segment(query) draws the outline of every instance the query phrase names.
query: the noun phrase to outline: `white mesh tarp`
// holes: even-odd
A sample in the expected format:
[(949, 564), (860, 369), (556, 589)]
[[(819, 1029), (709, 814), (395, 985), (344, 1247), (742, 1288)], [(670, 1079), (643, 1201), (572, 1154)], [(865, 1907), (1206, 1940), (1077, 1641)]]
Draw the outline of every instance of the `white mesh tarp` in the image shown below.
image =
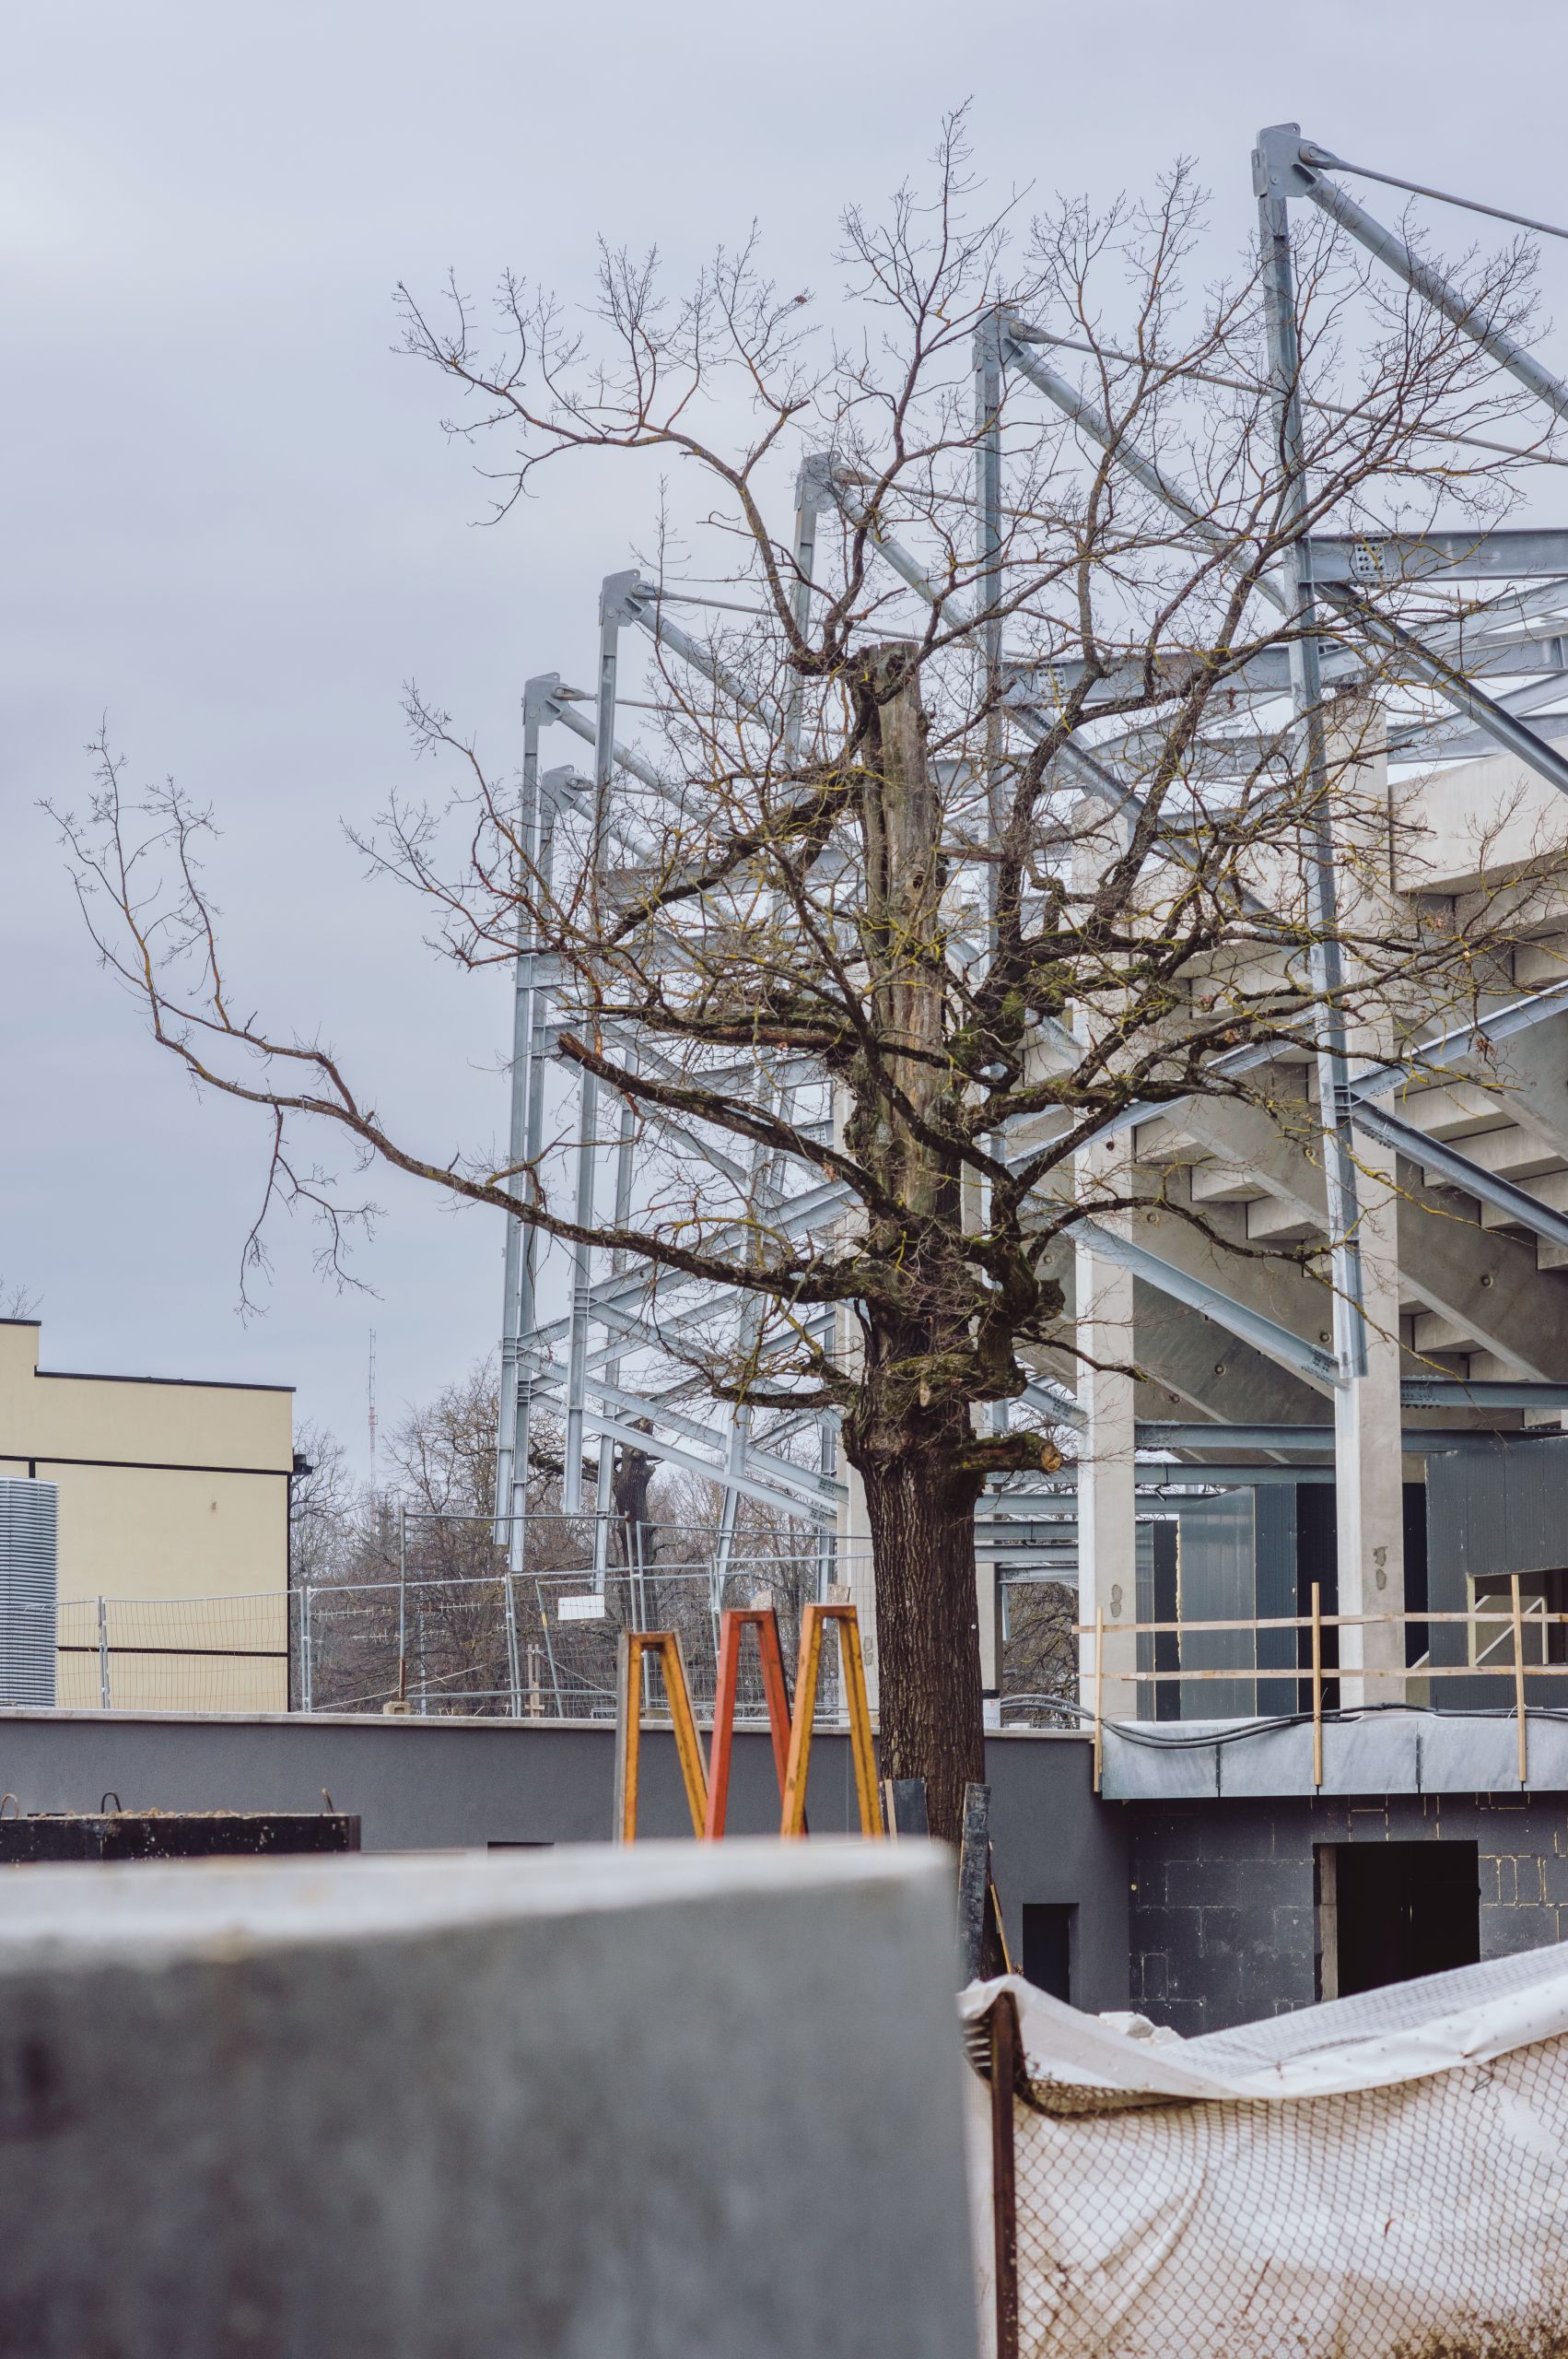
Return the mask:
[[(970, 1988), (960, 2003), (972, 2021), (1006, 1989), (1018, 2004), (1027, 2088), (1013, 2104), (1021, 2359), (1540, 2359), (1568, 2352), (1568, 1944), (1394, 1987), (1203, 2038), (1150, 2043), (1056, 2001), (1016, 1978)], [(977, 2186), (985, 2191), (977, 2249), (989, 2260), (989, 2097), (975, 2083)]]

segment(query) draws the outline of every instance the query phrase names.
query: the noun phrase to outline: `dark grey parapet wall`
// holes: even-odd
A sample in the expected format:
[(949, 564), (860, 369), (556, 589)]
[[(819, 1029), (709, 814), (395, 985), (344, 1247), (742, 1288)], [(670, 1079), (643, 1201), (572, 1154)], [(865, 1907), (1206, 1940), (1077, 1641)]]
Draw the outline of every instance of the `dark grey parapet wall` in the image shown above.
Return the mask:
[[(296, 1811), (332, 1806), (360, 1817), (366, 1851), (605, 1840), (612, 1820), (615, 1733), (606, 1725), (327, 1716), (167, 1716), (16, 1710), (0, 1713), (0, 1792), (13, 1792), (21, 1811), (97, 1811), (111, 1791), (126, 1809)], [(996, 1872), (1012, 1944), (1019, 1948), (1024, 1906), (1036, 1902), (1075, 1907), (1073, 1999), (1091, 2011), (1127, 2006), (1129, 1942), (1126, 1813), (1097, 1803), (1092, 1790), (1092, 1745), (1079, 1736), (1018, 1731), (990, 1738), (988, 1749)], [(729, 1824), (735, 1834), (775, 1832), (778, 1803), (767, 1736), (744, 1731), (736, 1736)], [(846, 1833), (858, 1825), (847, 1738), (825, 1731), (813, 1740), (807, 1812), (816, 1833)], [(658, 1731), (645, 1733), (641, 1831), (654, 1837), (688, 1837), (691, 1829), (671, 1739)]]
[(1121, 1804), (1131, 1841), (1130, 2003), (1184, 2036), (1192, 2036), (1308, 2005), (1317, 1997), (1314, 1856), (1316, 1845), (1448, 1839), (1476, 1843), (1479, 1854), (1480, 1954), (1484, 1960), (1568, 1940), (1568, 1792), (1322, 1799)]

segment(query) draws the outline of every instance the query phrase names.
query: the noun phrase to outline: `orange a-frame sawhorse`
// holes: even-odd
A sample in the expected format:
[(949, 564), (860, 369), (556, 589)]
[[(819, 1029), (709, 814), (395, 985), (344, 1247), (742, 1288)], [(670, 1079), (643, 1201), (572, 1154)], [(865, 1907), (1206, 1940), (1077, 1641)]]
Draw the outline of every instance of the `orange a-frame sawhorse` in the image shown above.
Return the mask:
[(777, 1614), (772, 1605), (746, 1607), (721, 1612), (712, 1736), (710, 1745), (706, 1822), (702, 1831), (709, 1840), (722, 1837), (725, 1831), (742, 1638), (746, 1626), (756, 1629), (761, 1672), (776, 1770), (781, 1802), (786, 1790), (791, 1727)]

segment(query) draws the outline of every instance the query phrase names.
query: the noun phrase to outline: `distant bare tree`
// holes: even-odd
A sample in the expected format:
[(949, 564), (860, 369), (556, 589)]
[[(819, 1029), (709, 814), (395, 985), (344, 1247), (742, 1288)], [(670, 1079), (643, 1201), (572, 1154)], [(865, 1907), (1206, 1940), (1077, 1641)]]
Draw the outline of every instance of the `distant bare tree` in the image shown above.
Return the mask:
[[(1071, 1708), (1079, 1686), (1078, 1630), (1079, 1600), (1076, 1590), (1060, 1582), (1033, 1580), (1010, 1584), (1007, 1590), (1007, 1629), (1002, 1647), (1002, 1696), (1026, 1700), (1025, 1718), (1036, 1722), (1063, 1719), (1074, 1726), (1077, 1720)], [(1037, 1701), (1041, 1698), (1059, 1698), (1068, 1708), (1064, 1713)]]
[(295, 1465), (289, 1494), (289, 1555), (291, 1586), (317, 1585), (343, 1578), (355, 1556), (360, 1505), (344, 1446), (322, 1424), (309, 1420), (298, 1426), (295, 1439)]

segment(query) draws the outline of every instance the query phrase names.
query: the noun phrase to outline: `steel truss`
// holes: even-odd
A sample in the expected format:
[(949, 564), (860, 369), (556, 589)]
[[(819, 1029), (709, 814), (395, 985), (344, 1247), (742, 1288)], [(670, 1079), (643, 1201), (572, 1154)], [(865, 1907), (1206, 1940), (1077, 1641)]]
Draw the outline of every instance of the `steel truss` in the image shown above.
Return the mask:
[[(699, 1376), (678, 1373), (682, 1345), (717, 1317), (740, 1331), (757, 1315), (739, 1293), (726, 1304), (676, 1273), (599, 1265), (592, 1250), (574, 1247), (566, 1311), (541, 1319), (536, 1232), (511, 1222), (507, 1235), (496, 1514), (515, 1567), (523, 1565), (531, 1417), (545, 1405), (565, 1432), (564, 1511), (592, 1520), (594, 1579), (605, 1579), (614, 1450), (635, 1451), (711, 1482), (723, 1498), (718, 1578), (727, 1570), (740, 1502), (751, 1501), (814, 1532), (826, 1581), (848, 1496), (831, 1415), (714, 1412)], [(1250, 666), (1243, 688), (1292, 698), (1310, 774), (1324, 763), (1320, 719), (1325, 687), (1354, 684), (1365, 664), (1426, 693), (1443, 717), (1389, 721), (1390, 757), (1433, 766), (1502, 751), (1568, 795), (1568, 755), (1528, 719), (1568, 696), (1568, 528), (1356, 539), (1305, 532), (1264, 593), (1308, 629)], [(1414, 1084), (1482, 1073), (1498, 1042), (1568, 1016), (1568, 984), (1525, 994), (1476, 1027), (1435, 1038), (1397, 1064), (1356, 1065), (1332, 1016), (1317, 1038), (1317, 1105), (1324, 1143), (1323, 1226), (1332, 1242), (1335, 1310), (1331, 1340), (1315, 1344), (1213, 1279), (1092, 1219), (1076, 1224), (1079, 1244), (1314, 1391), (1328, 1408), (1365, 1381), (1356, 1138), (1379, 1144), (1526, 1235), (1568, 1249), (1568, 1213), (1391, 1111), (1386, 1100)], [(804, 691), (789, 691), (782, 710), (729, 670), (670, 610), (692, 600), (624, 569), (606, 576), (600, 599), (598, 678), (583, 689), (547, 671), (523, 691), (522, 839), (536, 873), (548, 876), (564, 831), (588, 865), (639, 851), (614, 804), (618, 771), (679, 807), (680, 795), (647, 756), (616, 736), (622, 647), (631, 630), (706, 693), (800, 742)], [(1475, 318), (1457, 288), (1349, 196), (1336, 175), (1352, 171), (1289, 124), (1263, 131), (1254, 158), (1280, 447), (1299, 461), (1306, 407), (1295, 346), (1290, 206), (1311, 205), (1483, 349), (1558, 420), (1568, 420), (1568, 386), (1503, 332)], [(577, 1221), (591, 1226), (613, 1202), (622, 1222), (637, 1202), (650, 1120), (607, 1103), (596, 1079), (556, 1062), (557, 976), (519, 933), (509, 1156), (513, 1169), (538, 1162), (552, 1120), (569, 1097)], [(1006, 376), (1026, 384), (1190, 531), (1220, 540), (1199, 499), (1107, 423), (1051, 361), (1052, 351), (1087, 348), (1004, 311), (976, 334), (977, 457), (973, 515), (977, 612), (994, 605), (1003, 582), (1001, 395)], [(1188, 1420), (1140, 1425), (1136, 1445), (1177, 1461), (1139, 1467), (1140, 1481), (1278, 1479), (1283, 1452), (1334, 1447), (1336, 1429)], [(672, 1117), (651, 1133), (699, 1163), (787, 1236), (828, 1235), (848, 1208), (842, 1190), (802, 1178), (759, 1149), (746, 1164)], [(821, 452), (800, 470), (794, 529), (799, 619), (805, 624), (821, 519), (830, 511), (868, 530), (878, 558), (923, 600), (965, 617), (917, 555), (865, 516), (854, 472)], [(1568, 1409), (1568, 1384), (1539, 1375), (1524, 1354), (1513, 1379), (1407, 1379), (1405, 1407), (1522, 1414)], [(1504, 584), (1480, 620), (1412, 638), (1375, 604), (1382, 586), (1446, 578)], [(1116, 812), (1136, 816), (1138, 731), (1059, 754), (1060, 783)], [(987, 1497), (978, 1519), (982, 1555), (1027, 1561), (1028, 1511), (1071, 1490), (1071, 1477)], [(1007, 656), (999, 622), (984, 631), (983, 661), (1002, 689), (1007, 725), (1036, 740), (1048, 724), (1051, 686)], [(1334, 992), (1336, 856), (1325, 831), (1310, 878), (1322, 949), (1317, 986)], [(799, 1061), (780, 1060), (755, 1076), (759, 1093), (799, 1112), (821, 1081)], [(1133, 1106), (1102, 1129), (1102, 1140), (1182, 1120), (1180, 1107)], [(563, 729), (591, 752), (589, 767), (540, 768), (548, 729)], [(1071, 1426), (1084, 1414), (1066, 1386), (1041, 1376), (1028, 1397)], [(1205, 1450), (1269, 1452), (1267, 1466), (1203, 1462)], [(1233, 734), (1208, 749), (1220, 774), (1251, 741)], [(617, 1039), (616, 1052), (660, 1070), (651, 1042)], [(1333, 640), (1312, 633), (1318, 617), (1331, 618)]]

